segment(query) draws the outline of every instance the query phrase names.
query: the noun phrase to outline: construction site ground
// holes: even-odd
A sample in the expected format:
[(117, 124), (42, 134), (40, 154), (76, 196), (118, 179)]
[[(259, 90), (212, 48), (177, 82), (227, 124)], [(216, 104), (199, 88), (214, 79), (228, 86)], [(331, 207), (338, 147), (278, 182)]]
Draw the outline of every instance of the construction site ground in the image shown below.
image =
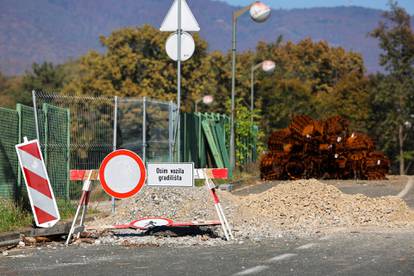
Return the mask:
[[(95, 275), (264, 275), (414, 275), (414, 219), (412, 209), (414, 205), (414, 188), (410, 189), (410, 178), (403, 176), (389, 176), (387, 181), (362, 181), (358, 180), (336, 181), (312, 180), (263, 182), (258, 180), (236, 185), (233, 192), (220, 191), (219, 195), (229, 219), (233, 225), (236, 239), (230, 242), (224, 240), (220, 228), (207, 229), (194, 235), (171, 235), (167, 232), (148, 235), (136, 230), (97, 231), (67, 248), (60, 242), (33, 245), (23, 244), (12, 250), (4, 251), (0, 259), (0, 275), (55, 275), (59, 273), (66, 275), (78, 275), (82, 273)], [(164, 216), (179, 220), (188, 219), (215, 219), (213, 204), (207, 190), (200, 188), (167, 190), (161, 189), (144, 189), (137, 197), (117, 203), (117, 214), (93, 220), (87, 224), (96, 229), (103, 229), (110, 224), (125, 223), (141, 216)], [(110, 204), (99, 204), (98, 208), (108, 211)]]
[[(397, 196), (407, 185), (409, 178), (408, 176), (401, 176), (389, 175), (386, 180), (376, 180), (372, 181), (364, 180), (319, 180), (320, 182), (333, 185), (345, 193), (350, 194), (362, 194), (371, 197), (375, 197), (388, 196), (392, 195)], [(257, 194), (265, 191), (285, 181), (264, 181), (256, 180), (249, 183), (237, 184), (233, 192), (236, 195), (240, 195)], [(404, 200), (410, 208), (414, 208), (414, 192), (410, 189), (403, 198)]]

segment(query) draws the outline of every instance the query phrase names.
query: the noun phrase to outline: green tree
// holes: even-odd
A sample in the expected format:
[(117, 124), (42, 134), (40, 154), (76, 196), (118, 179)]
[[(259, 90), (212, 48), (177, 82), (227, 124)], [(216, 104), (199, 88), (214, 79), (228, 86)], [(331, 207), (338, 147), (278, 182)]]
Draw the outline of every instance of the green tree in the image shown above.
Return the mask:
[(279, 38), (273, 43), (259, 43), (256, 50), (257, 55), (255, 59), (256, 63), (269, 58), (276, 63), (276, 70), (272, 75), (260, 74), (257, 78), (257, 94), (261, 103), (263, 113), (262, 126), (268, 135), (274, 129), (286, 127), (294, 114), (305, 114), (315, 118), (325, 118), (332, 115), (341, 115), (355, 123), (358, 127), (363, 128), (365, 124), (357, 123), (366, 119), (368, 115), (368, 109), (366, 85), (368, 81), (364, 76), (365, 68), (361, 55), (353, 52), (346, 51), (340, 47), (333, 47), (324, 41), (314, 42), (310, 39), (305, 39), (296, 44), (292, 42), (284, 42)]
[(23, 89), (27, 92), (31, 92), (32, 90), (41, 91), (57, 92), (62, 89), (64, 84), (65, 76), (62, 66), (58, 65), (56, 66), (49, 62), (45, 62), (41, 64), (33, 63), (31, 71), (27, 72), (23, 78)]
[(406, 132), (406, 126), (410, 125), (411, 115), (414, 112), (412, 104), (414, 88), (414, 34), (411, 27), (410, 16), (403, 8), (399, 7), (395, 1), (390, 1), (390, 10), (383, 13), (384, 20), (380, 22), (378, 27), (371, 32), (371, 36), (379, 40), (379, 44), (383, 52), (380, 57), (380, 63), (389, 74), (384, 80), (386, 89), (379, 90), (375, 100), (391, 108), (385, 112), (384, 117), (380, 122), (388, 122), (384, 129), (394, 134), (397, 138), (398, 144), (399, 171), (401, 175), (405, 173), (405, 157), (407, 157), (405, 150), (405, 146), (408, 136)]
[[(165, 42), (169, 34), (161, 32), (148, 25), (137, 28), (124, 28), (116, 31), (107, 37), (100, 37), (100, 42), (107, 50), (102, 54), (95, 51), (91, 51), (80, 59), (80, 78), (73, 81), (65, 87), (65, 92), (72, 94), (78, 94), (100, 96), (111, 96), (115, 95), (133, 97), (147, 96), (163, 100), (176, 100), (176, 63), (169, 58), (165, 51)], [(182, 63), (182, 95), (183, 109), (188, 111), (192, 109), (195, 101), (205, 94), (211, 93), (214, 89), (213, 75), (210, 71), (210, 62), (207, 56), (207, 43), (195, 33), (196, 50), (192, 58)]]
[(0, 71), (0, 102), (2, 107), (14, 108), (17, 102), (20, 102), (26, 104), (31, 104), (31, 97), (27, 98), (23, 92), (22, 94), (22, 76), (16, 76), (10, 77), (3, 75)]

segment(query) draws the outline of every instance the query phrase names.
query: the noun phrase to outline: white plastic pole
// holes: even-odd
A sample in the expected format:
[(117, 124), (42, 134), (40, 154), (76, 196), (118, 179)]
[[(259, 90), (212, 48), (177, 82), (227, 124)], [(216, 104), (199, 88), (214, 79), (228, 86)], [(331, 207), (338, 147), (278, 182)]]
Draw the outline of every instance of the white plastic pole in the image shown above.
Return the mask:
[(231, 238), (234, 239), (234, 237), (232, 233), (230, 225), (227, 220), (223, 210), (220, 203), (218, 203), (217, 206), (221, 213), (225, 224)]

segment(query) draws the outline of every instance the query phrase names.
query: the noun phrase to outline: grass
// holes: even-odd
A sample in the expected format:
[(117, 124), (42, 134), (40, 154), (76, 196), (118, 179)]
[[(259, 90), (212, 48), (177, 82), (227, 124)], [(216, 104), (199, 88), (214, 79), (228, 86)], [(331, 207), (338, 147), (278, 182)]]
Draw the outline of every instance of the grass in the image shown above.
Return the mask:
[[(31, 212), (25, 209), (15, 205), (12, 201), (8, 200), (0, 200), (0, 232), (4, 232), (18, 230), (24, 227), (29, 227), (33, 225), (33, 216)], [(63, 200), (57, 200), (58, 209), (62, 220), (68, 219), (72, 218), (75, 214), (77, 206), (75, 202)]]
[(32, 215), (28, 212), (15, 205), (10, 201), (4, 200), (0, 200), (0, 232), (12, 231), (26, 226), (30, 226), (32, 223)]
[(56, 201), (58, 202), (57, 203), (60, 215), (62, 220), (67, 219), (73, 218), (76, 212), (77, 205), (72, 201), (64, 200), (60, 199)]

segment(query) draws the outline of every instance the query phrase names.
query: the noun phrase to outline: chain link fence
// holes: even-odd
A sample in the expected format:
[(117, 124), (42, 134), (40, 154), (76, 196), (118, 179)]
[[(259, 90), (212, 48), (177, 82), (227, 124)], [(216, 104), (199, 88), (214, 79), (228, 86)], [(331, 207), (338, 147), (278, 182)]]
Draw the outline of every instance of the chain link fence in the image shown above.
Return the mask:
[(18, 161), (15, 149), (15, 145), (19, 143), (20, 128), (19, 127), (19, 114), (17, 110), (8, 109), (4, 108), (0, 108), (0, 179), (0, 198), (8, 198), (12, 199), (17, 198), (18, 192), (19, 174)]
[[(38, 137), (34, 109), (28, 106), (17, 104), (16, 110), (0, 108), (0, 197), (23, 202), (27, 201), (27, 190), (22, 187), (23, 180), (19, 167), (17, 156), (15, 149), (16, 144), (23, 142), (23, 137), (27, 137), (30, 141)], [(68, 132), (56, 131), (54, 129), (67, 128), (69, 124), (67, 120), (59, 120), (59, 116), (66, 116), (69, 111), (45, 104), (42, 109), (37, 115), (39, 124), (43, 127), (39, 129), (39, 135), (42, 140), (49, 140), (48, 147), (42, 146), (42, 152), (55, 194), (59, 197), (64, 197), (67, 193), (67, 187), (60, 186), (62, 175), (66, 180), (68, 177), (68, 167), (64, 167), (61, 173), (55, 173), (62, 168), (55, 168), (63, 163), (64, 165), (67, 158), (64, 154), (68, 151), (68, 145), (66, 142), (66, 150), (64, 149), (59, 152), (54, 149), (55, 144), (60, 142), (55, 135), (56, 133), (67, 138)]]
[[(38, 117), (37, 123), (42, 147), (48, 149), (47, 162), (54, 162), (54, 167), (48, 172), (54, 176), (60, 189), (65, 190), (67, 198), (78, 198), (81, 191), (81, 183), (70, 183), (67, 174), (70, 169), (82, 170), (87, 169), (98, 169), (104, 157), (114, 150), (119, 148), (128, 149), (140, 155), (145, 162), (158, 161), (174, 161), (174, 123), (176, 115), (176, 106), (171, 102), (162, 102), (144, 98), (97, 97), (79, 96), (72, 96), (39, 92), (33, 92), (33, 101), (37, 111)], [(58, 109), (70, 110), (68, 116), (53, 116), (55, 122), (62, 122), (52, 128), (48, 125), (43, 125), (40, 116), (54, 112)], [(53, 106), (54, 108), (44, 112), (45, 106)], [(67, 130), (63, 129), (64, 121), (68, 121)], [(44, 135), (43, 129), (47, 130), (48, 135)], [(67, 132), (67, 136), (61, 134)], [(46, 117), (45, 123), (49, 122)]]

